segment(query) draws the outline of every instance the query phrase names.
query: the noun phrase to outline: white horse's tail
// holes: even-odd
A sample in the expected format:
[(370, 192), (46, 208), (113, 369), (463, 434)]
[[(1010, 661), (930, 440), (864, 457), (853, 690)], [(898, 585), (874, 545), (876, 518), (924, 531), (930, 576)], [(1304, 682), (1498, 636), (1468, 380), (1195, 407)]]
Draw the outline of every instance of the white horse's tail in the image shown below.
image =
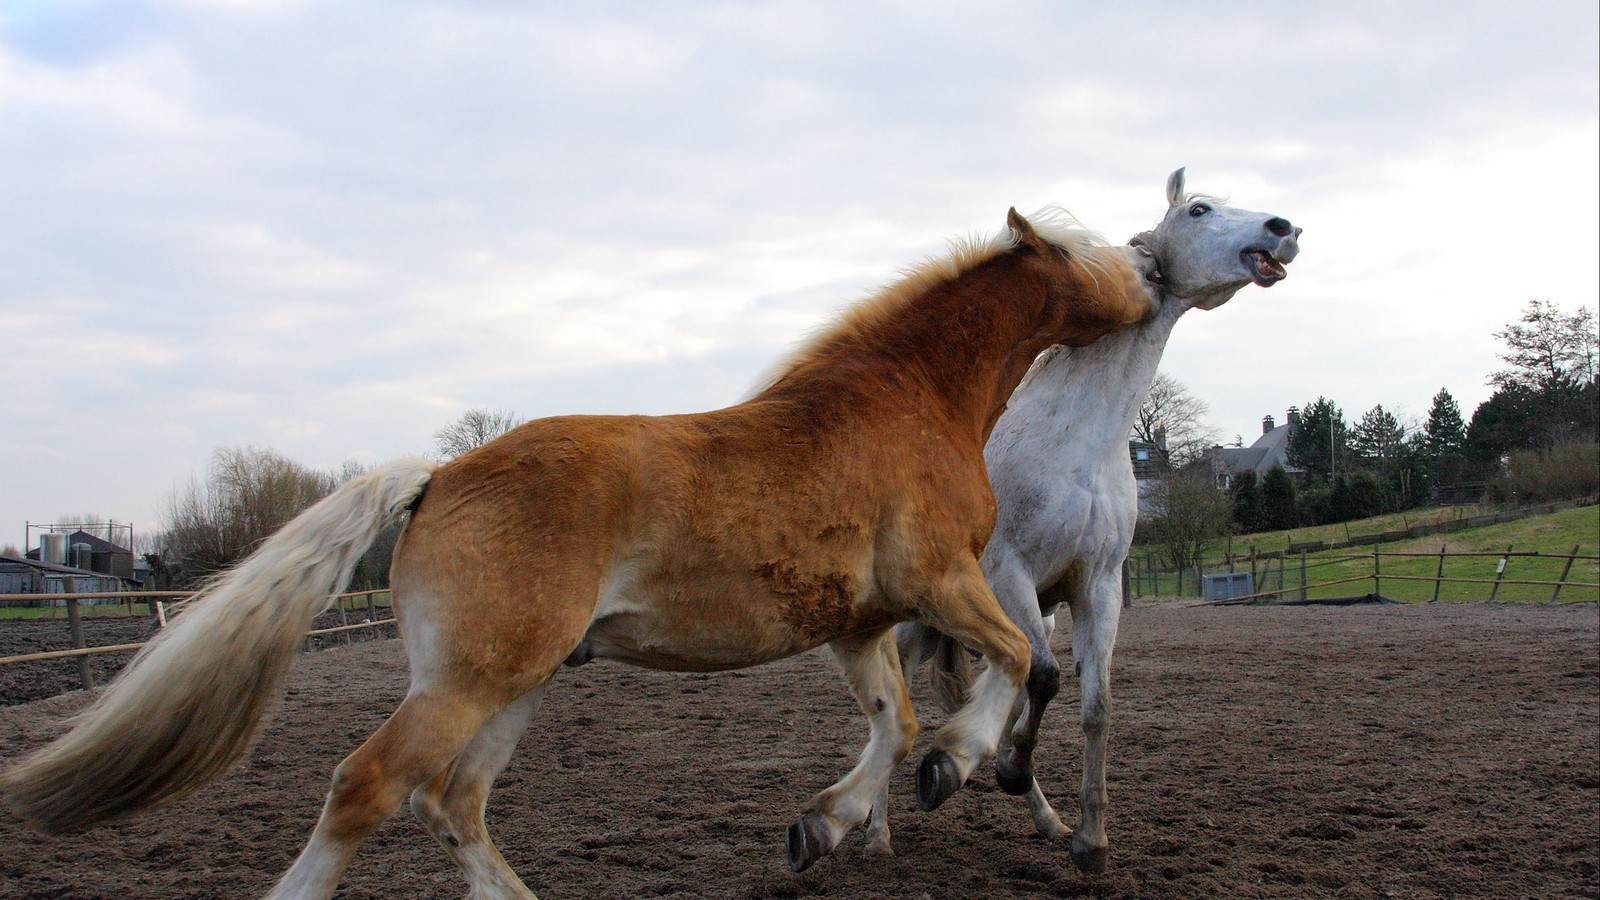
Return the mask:
[(935, 632), (933, 636), (934, 644), (930, 682), (934, 697), (945, 712), (953, 712), (964, 706), (970, 698), (973, 674), (970, 658), (965, 647), (954, 639), (940, 632)]
[(81, 830), (191, 792), (228, 770), (249, 751), (281, 689), (302, 638), (313, 619), (349, 581), (355, 565), (383, 527), (419, 498), (436, 466), (423, 459), (397, 461), (349, 481), (271, 536), (255, 553), (203, 590), (167, 628), (144, 648), (94, 705), (77, 717), (70, 732), (0, 775), (0, 789), (15, 812), (41, 830), (54, 833)]

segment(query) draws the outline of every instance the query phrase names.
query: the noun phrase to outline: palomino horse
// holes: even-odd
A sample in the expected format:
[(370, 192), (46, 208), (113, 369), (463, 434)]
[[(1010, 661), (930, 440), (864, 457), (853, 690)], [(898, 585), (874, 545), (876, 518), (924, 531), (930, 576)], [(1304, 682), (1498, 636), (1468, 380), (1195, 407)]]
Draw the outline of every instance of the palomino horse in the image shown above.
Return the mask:
[(389, 720), (339, 765), (315, 832), (272, 896), (321, 898), (332, 894), (357, 846), (409, 795), (412, 809), (461, 868), (475, 896), (532, 896), (488, 838), (482, 817), (487, 796), (559, 665), (603, 658), (669, 670), (706, 671), (753, 666), (829, 643), (869, 723), (871, 736), (855, 768), (809, 803), (787, 833), (789, 864), (801, 870), (833, 849), (848, 829), (867, 820), (873, 799), (911, 746), (916, 727), (890, 626), (914, 619), (975, 648), (990, 660), (968, 707), (937, 734), (918, 782), (935, 802), (959, 787), (980, 760), (993, 754), (1029, 667), (1027, 639), (998, 606), (977, 562), (995, 518), (982, 449), (1013, 390), (1041, 351), (1060, 342), (1078, 347), (1148, 316), (1153, 308), (1140, 255), (1056, 225), (1041, 233), (1012, 210), (1006, 239), (960, 249), (856, 307), (794, 356), (753, 399), (717, 412), (665, 417), (567, 417), (533, 421), (440, 467), (421, 460), (399, 461), (348, 482), (292, 522), (196, 600), (62, 738), (5, 772), (0, 784), (14, 809), (45, 831), (78, 830), (193, 791), (243, 757), (277, 695), (304, 630), (384, 524), (410, 509), (391, 575), (395, 609), (412, 670), (408, 694)]
[[(1031, 661), (1026, 693), (1011, 714), (1014, 727), (995, 761), (996, 780), (1007, 793), (1027, 795), (1036, 829), (1050, 838), (1071, 837), (1073, 863), (1086, 872), (1103, 872), (1109, 851), (1104, 827), (1106, 734), (1110, 713), (1110, 665), (1122, 602), (1120, 575), (1137, 520), (1137, 490), (1126, 441), (1176, 321), (1190, 308), (1214, 309), (1251, 282), (1266, 288), (1287, 276), (1283, 266), (1297, 256), (1300, 230), (1281, 217), (1226, 206), (1207, 196), (1185, 194), (1182, 168), (1167, 180), (1168, 209), (1159, 225), (1130, 242), (1152, 252), (1159, 267), (1157, 310), (1151, 318), (1085, 347), (1047, 349), (1021, 383), (985, 447), (985, 458), (998, 505), (996, 526), (980, 564), (1002, 607), (1030, 639)], [(1085, 746), (1079, 826), (1065, 828), (1033, 777), (1033, 753), (1044, 708), (1058, 691), (1060, 669), (1049, 646), (1056, 610), (1064, 603), (1071, 612)], [(936, 692), (943, 700), (960, 695), (966, 657), (936, 627), (912, 621), (897, 627), (902, 661), (909, 668), (934, 659)], [(868, 852), (891, 851), (884, 798), (879, 796), (868, 833)]]

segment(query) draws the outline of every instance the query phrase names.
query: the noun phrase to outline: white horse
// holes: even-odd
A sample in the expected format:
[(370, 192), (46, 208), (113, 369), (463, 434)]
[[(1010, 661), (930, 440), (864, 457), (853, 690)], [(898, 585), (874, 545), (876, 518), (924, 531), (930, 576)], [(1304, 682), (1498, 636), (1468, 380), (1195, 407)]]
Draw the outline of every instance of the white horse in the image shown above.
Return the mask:
[[(1121, 573), (1137, 520), (1137, 489), (1127, 444), (1134, 418), (1156, 373), (1165, 346), (1178, 319), (1191, 308), (1214, 309), (1251, 282), (1266, 288), (1287, 276), (1283, 266), (1297, 255), (1300, 229), (1281, 217), (1225, 206), (1210, 196), (1185, 194), (1183, 168), (1167, 180), (1168, 209), (1159, 225), (1129, 242), (1154, 254), (1160, 280), (1157, 310), (1150, 319), (1083, 347), (1054, 347), (1044, 352), (1018, 387), (986, 445), (984, 455), (998, 507), (996, 525), (980, 564), (1001, 605), (1031, 641), (1031, 667), (1026, 689), (1011, 712), (1013, 728), (995, 758), (996, 780), (1005, 792), (1027, 795), (1036, 828), (1048, 838), (1072, 838), (1072, 861), (1084, 872), (1105, 870), (1108, 844), (1104, 829), (1106, 732), (1110, 713), (1110, 663), (1122, 607)], [(1085, 742), (1080, 825), (1070, 831), (1060, 821), (1033, 776), (1032, 755), (1043, 710), (1059, 689), (1059, 667), (1049, 645), (1056, 611), (1063, 603), (1070, 609)], [(935, 660), (934, 690), (947, 705), (963, 692), (966, 656), (949, 638), (921, 623), (905, 623), (896, 628), (902, 664), (908, 669)], [(931, 754), (918, 770), (917, 796), (923, 810), (934, 809), (950, 792), (939, 788), (938, 758)], [(891, 853), (885, 796), (881, 793), (873, 809), (866, 850), (870, 855)]]

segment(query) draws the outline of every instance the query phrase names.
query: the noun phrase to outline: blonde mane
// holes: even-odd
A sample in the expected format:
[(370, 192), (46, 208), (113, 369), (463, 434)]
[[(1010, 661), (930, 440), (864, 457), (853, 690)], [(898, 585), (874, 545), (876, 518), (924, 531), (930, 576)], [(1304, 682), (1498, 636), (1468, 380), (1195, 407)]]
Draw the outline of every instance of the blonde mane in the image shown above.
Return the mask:
[[(821, 356), (824, 350), (869, 329), (872, 324), (897, 313), (907, 305), (937, 287), (961, 277), (982, 264), (1018, 247), (1018, 235), (1009, 229), (989, 238), (973, 235), (950, 240), (947, 256), (930, 258), (902, 272), (899, 279), (859, 301), (822, 326), (796, 348), (766, 371), (741, 399), (747, 401), (772, 387), (786, 376)], [(1109, 245), (1101, 235), (1083, 228), (1070, 211), (1051, 205), (1027, 217), (1038, 236), (1059, 247), (1095, 278), (1106, 273), (1106, 262), (1088, 251)]]

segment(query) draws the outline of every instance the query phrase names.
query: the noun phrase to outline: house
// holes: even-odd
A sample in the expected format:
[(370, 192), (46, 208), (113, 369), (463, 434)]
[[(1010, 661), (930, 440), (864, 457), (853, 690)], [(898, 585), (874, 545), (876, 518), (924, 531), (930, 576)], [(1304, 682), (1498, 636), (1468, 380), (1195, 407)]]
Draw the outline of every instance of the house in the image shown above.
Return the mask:
[(1149, 514), (1148, 495), (1151, 487), (1171, 466), (1166, 440), (1165, 430), (1157, 428), (1154, 441), (1144, 441), (1133, 439), (1129, 441), (1129, 453), (1135, 477), (1138, 517), (1142, 520)]
[(1289, 465), (1287, 456), (1289, 436), (1300, 423), (1298, 408), (1290, 407), (1284, 425), (1277, 425), (1272, 415), (1263, 416), (1262, 433), (1249, 447), (1215, 447), (1206, 454), (1206, 461), (1210, 468), (1216, 487), (1220, 490), (1229, 490), (1235, 477), (1248, 471), (1262, 477), (1273, 467), (1279, 467), (1295, 476), (1301, 471)]

